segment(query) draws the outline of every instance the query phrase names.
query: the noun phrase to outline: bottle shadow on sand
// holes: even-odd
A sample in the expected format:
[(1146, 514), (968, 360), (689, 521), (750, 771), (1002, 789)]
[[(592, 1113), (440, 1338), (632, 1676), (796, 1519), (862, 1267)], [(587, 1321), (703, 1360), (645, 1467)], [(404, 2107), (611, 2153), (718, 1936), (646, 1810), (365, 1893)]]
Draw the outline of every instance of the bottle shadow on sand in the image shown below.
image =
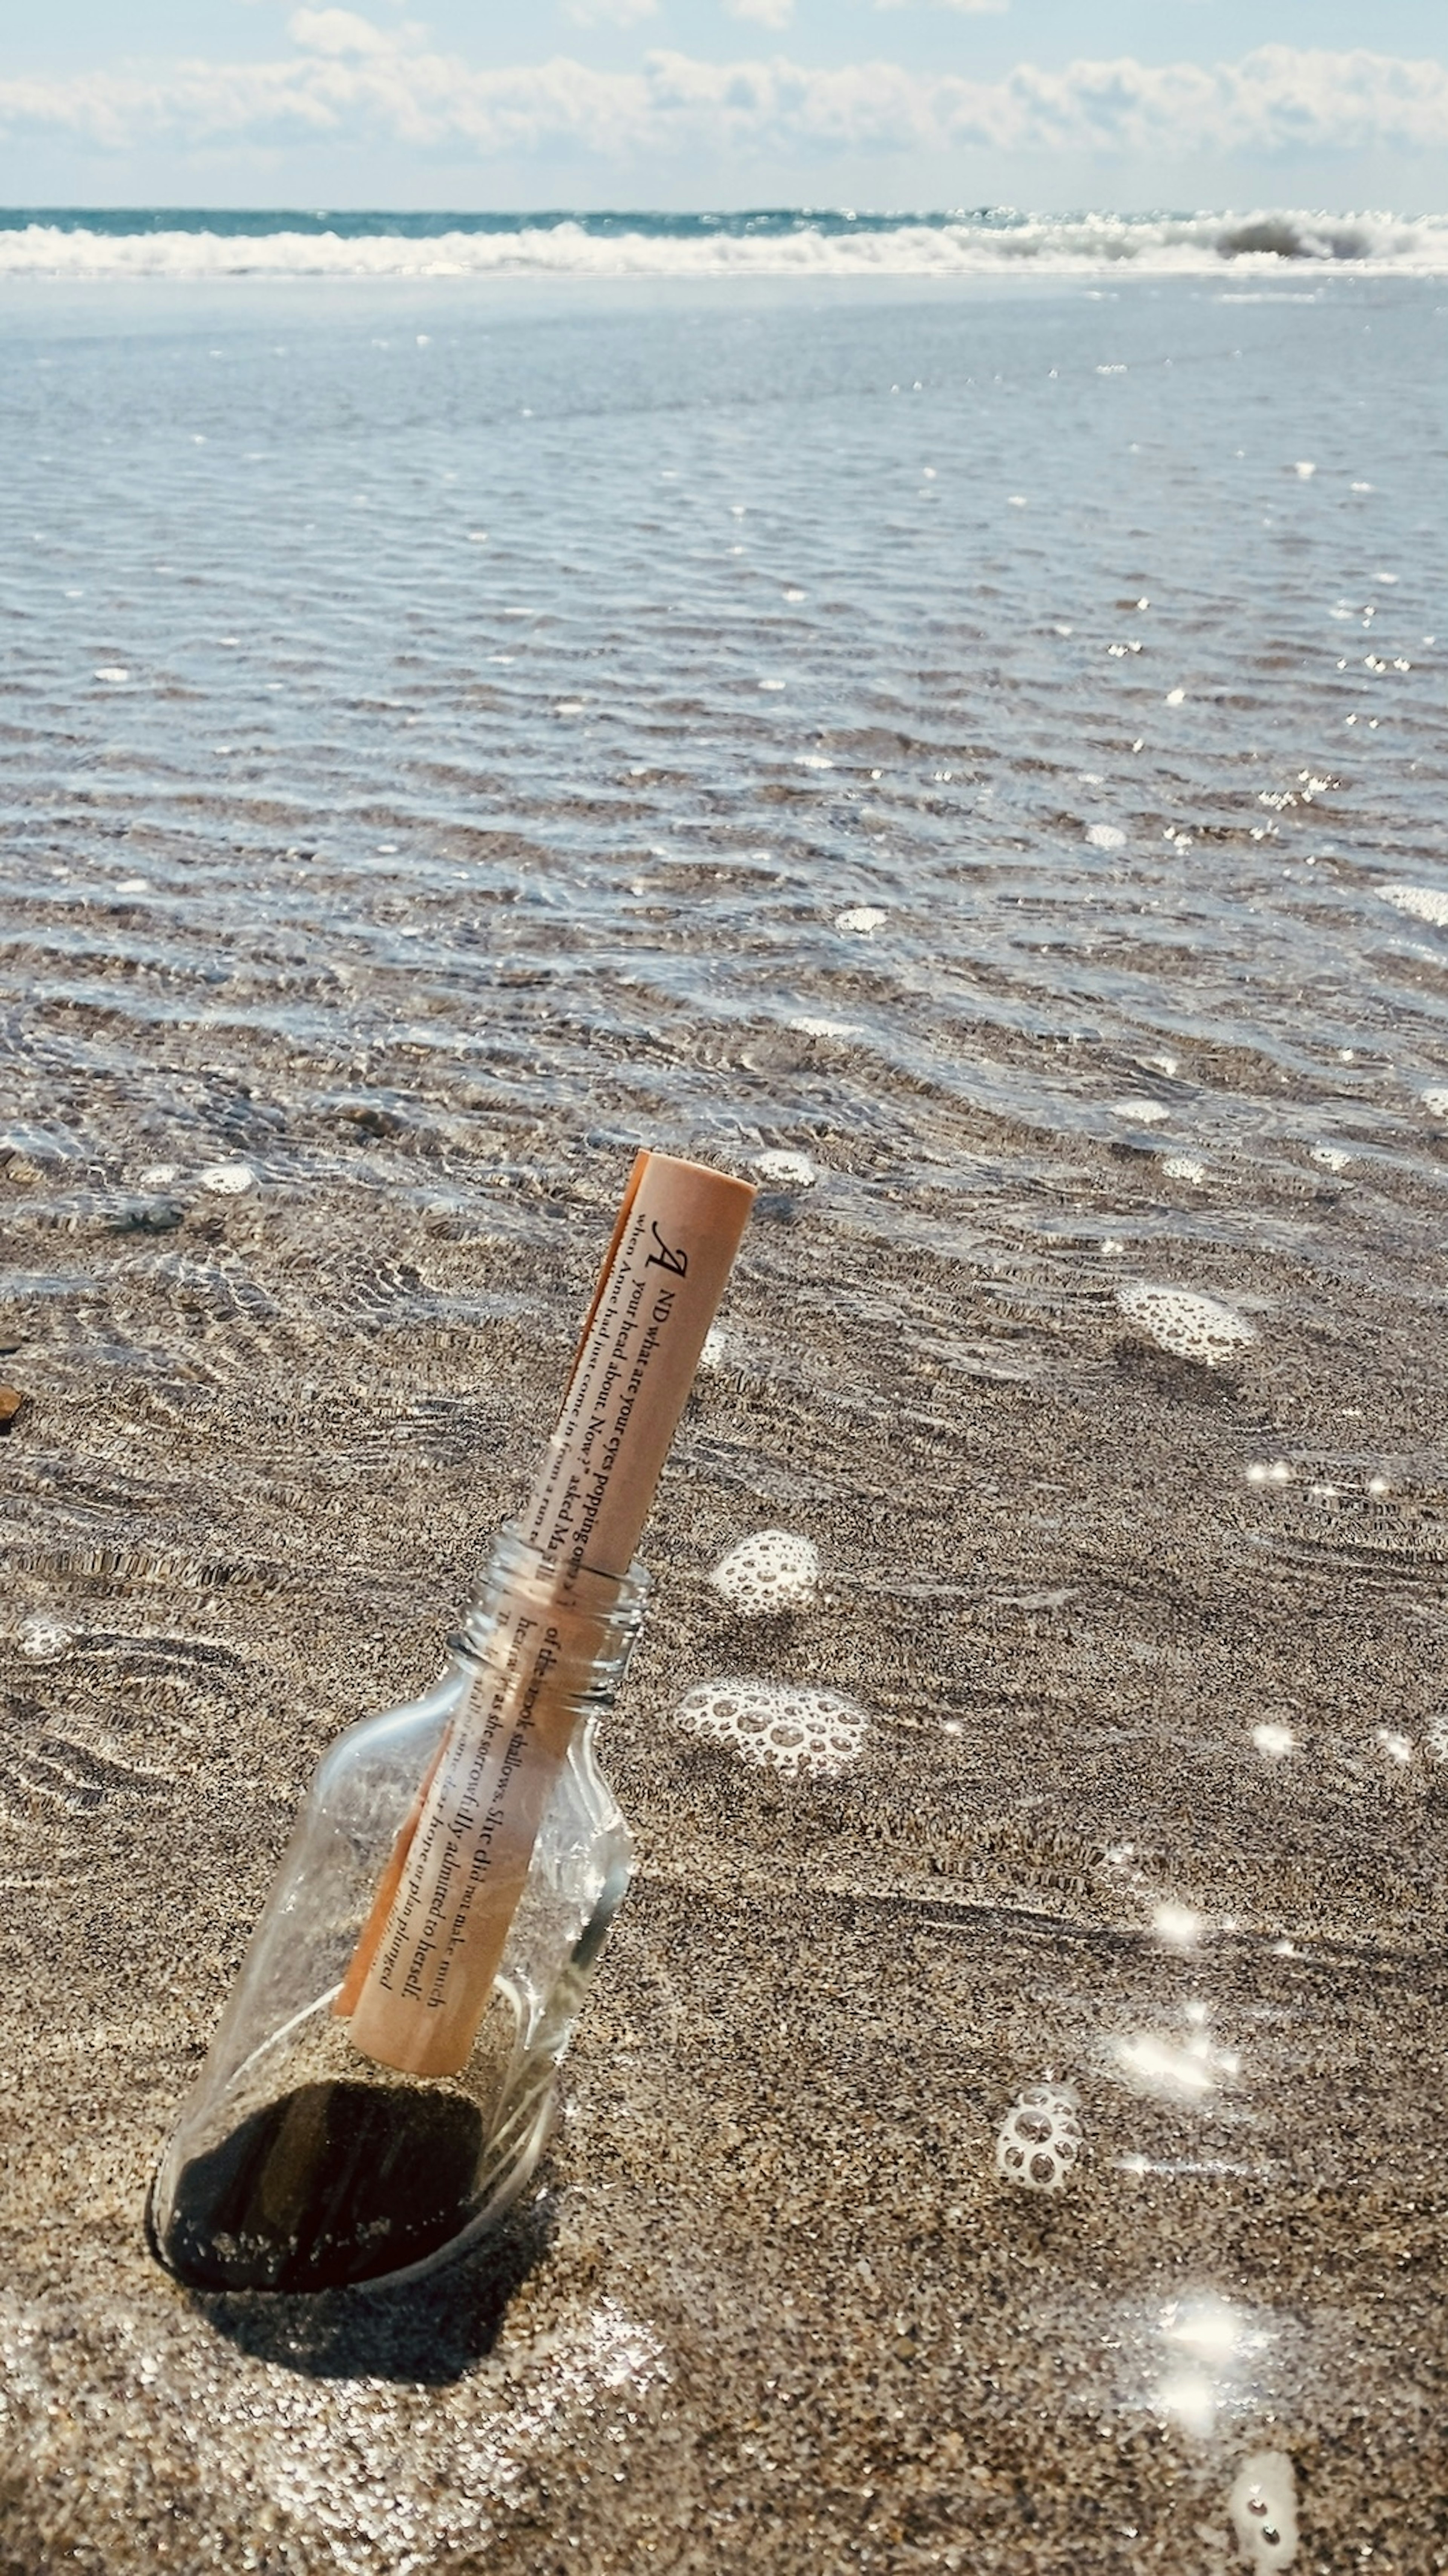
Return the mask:
[(556, 2194), (536, 2187), (476, 2248), (432, 2276), (390, 2287), (351, 2286), (302, 2294), (270, 2291), (191, 2292), (193, 2306), (220, 2334), (250, 2356), (316, 2378), (370, 2377), (436, 2385), (451, 2384), (492, 2351), (503, 2329), (511, 2302), (549, 2250), (556, 2230)]

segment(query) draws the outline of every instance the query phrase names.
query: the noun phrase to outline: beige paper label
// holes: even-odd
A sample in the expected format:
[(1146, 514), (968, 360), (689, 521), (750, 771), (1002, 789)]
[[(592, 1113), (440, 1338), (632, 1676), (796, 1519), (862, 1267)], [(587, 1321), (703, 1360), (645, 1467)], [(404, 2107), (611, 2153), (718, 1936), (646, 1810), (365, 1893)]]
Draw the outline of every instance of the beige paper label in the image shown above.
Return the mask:
[(607, 1632), (608, 1580), (627, 1571), (752, 1203), (749, 1186), (669, 1157), (643, 1156), (635, 1170), (587, 1320), (557, 1427), (522, 1521), (522, 1535), (544, 1562), (518, 1587), (489, 1637), (483, 1668), (451, 1730), (383, 1881), (335, 2008), (350, 2015), (353, 2045), (383, 2063), (426, 2076), (458, 2072), (471, 2051), (528, 1871), (536, 1836)]
[(755, 1193), (747, 1185), (669, 1157), (647, 1155), (636, 1166), (547, 1455), (521, 1523), (524, 1537), (569, 1576), (584, 1568), (621, 1576), (631, 1563), (708, 1331), (724, 1290)]
[(591, 1671), (598, 1626), (519, 1607), (493, 1630), (486, 1662), (444, 1744), (351, 2018), (353, 2045), (386, 2063), (424, 2074), (454, 2072), (467, 2061), (487, 1997), (526, 1878), (536, 1835), (576, 1719), (573, 1695)]

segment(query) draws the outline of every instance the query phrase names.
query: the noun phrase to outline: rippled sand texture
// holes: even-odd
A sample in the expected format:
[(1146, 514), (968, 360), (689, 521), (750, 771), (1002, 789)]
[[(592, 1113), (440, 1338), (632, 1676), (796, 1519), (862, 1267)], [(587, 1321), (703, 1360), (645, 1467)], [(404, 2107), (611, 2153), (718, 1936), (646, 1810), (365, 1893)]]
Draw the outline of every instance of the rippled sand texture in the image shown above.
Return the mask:
[[(1228, 2570), (1257, 2489), (1298, 2522), (1301, 2567), (1445, 2567), (1442, 2064), (1445, 1560), (1444, 980), (1441, 290), (1405, 279), (1222, 283), (864, 290), (8, 286), (3, 307), (4, 1374), (30, 1399), (4, 1442), (4, 2564), (13, 2570), (442, 2571)], [(538, 2196), (492, 2256), (393, 2304), (188, 2300), (153, 2267), (140, 2228), (146, 2177), (219, 2010), (311, 1764), (339, 1725), (426, 1682), (546, 1419), (634, 1141), (764, 1168), (759, 1216), (659, 1508), (653, 1623), (607, 1748), (642, 1863), (570, 2065), (567, 2114)], [(1058, 2189), (1012, 2183), (996, 2142), (1031, 2144), (1031, 2089), (1068, 2140)]]

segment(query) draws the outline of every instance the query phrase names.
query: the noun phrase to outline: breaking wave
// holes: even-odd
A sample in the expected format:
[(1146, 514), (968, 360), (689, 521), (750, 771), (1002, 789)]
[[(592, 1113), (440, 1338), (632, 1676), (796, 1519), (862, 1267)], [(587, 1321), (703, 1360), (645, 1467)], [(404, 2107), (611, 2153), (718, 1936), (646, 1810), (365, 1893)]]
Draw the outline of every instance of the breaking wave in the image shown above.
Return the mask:
[(953, 277), (1028, 272), (1082, 277), (1127, 272), (1213, 275), (1338, 268), (1448, 275), (1448, 218), (1274, 210), (1189, 214), (1036, 216), (995, 209), (936, 215), (866, 216), (813, 210), (713, 216), (559, 213), (531, 216), (184, 212), (165, 210), (0, 212), (0, 276), (225, 278), (230, 277), (470, 278), (513, 274), (588, 277), (699, 277), (741, 275)]

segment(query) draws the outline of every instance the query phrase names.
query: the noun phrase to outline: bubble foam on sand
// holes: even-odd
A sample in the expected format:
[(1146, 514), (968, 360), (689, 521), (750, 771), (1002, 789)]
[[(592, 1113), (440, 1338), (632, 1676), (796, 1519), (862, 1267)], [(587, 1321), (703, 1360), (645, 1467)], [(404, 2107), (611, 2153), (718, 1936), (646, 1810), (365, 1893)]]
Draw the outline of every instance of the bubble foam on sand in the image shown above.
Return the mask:
[(888, 919), (886, 910), (875, 906), (861, 905), (846, 908), (835, 916), (834, 926), (839, 930), (856, 935), (870, 937)]
[(754, 1168), (765, 1179), (799, 1188), (808, 1188), (814, 1185), (818, 1177), (816, 1168), (807, 1155), (785, 1149), (771, 1149), (754, 1157)]
[(211, 1193), (221, 1195), (240, 1195), (253, 1186), (256, 1176), (250, 1166), (241, 1162), (213, 1164), (202, 1169), (198, 1175), (199, 1186)]
[(1139, 1124), (1154, 1124), (1168, 1120), (1172, 1113), (1166, 1105), (1145, 1097), (1127, 1097), (1110, 1104), (1112, 1115)]
[(1257, 1326), (1234, 1309), (1209, 1296), (1142, 1281), (1128, 1281), (1116, 1289), (1116, 1303), (1126, 1318), (1173, 1355), (1211, 1367), (1258, 1340)]
[(718, 1562), (709, 1578), (714, 1589), (736, 1610), (745, 1614), (768, 1615), (804, 1608), (813, 1601), (821, 1578), (818, 1552), (808, 1539), (779, 1529), (765, 1529), (741, 1541)]
[(1084, 838), (1089, 846), (1102, 850), (1116, 850), (1125, 846), (1126, 835), (1120, 828), (1104, 823), (1097, 823), (1088, 827)]
[(1334, 1173), (1339, 1173), (1349, 1167), (1353, 1157), (1342, 1149), (1320, 1144), (1310, 1150), (1310, 1160)]
[(1437, 1116), (1448, 1116), (1448, 1087), (1434, 1087), (1424, 1090), (1420, 1097), (1422, 1106), (1431, 1114)]
[(859, 1759), (870, 1724), (867, 1710), (846, 1695), (818, 1687), (752, 1678), (722, 1677), (696, 1685), (676, 1708), (676, 1722), (685, 1733), (738, 1753), (759, 1768), (773, 1768), (791, 1776), (804, 1773), (825, 1777), (839, 1776)]
[(1164, 1159), (1161, 1168), (1164, 1177), (1181, 1181), (1200, 1187), (1206, 1183), (1208, 1175), (1206, 1166), (1190, 1156), (1172, 1156)]
[(76, 1642), (75, 1633), (52, 1613), (34, 1613), (21, 1622), (16, 1635), (17, 1651), (28, 1660), (36, 1662), (52, 1662), (64, 1659), (72, 1650)]
[(1054, 2193), (1064, 2187), (1077, 2167), (1083, 2143), (1075, 2091), (1046, 2082), (1028, 2086), (1003, 2119), (995, 2141), (995, 2165), (1001, 2179), (1025, 2190)]
[(1448, 926), (1448, 891), (1402, 883), (1392, 883), (1376, 889), (1380, 899), (1402, 913), (1436, 926)]
[(1294, 2464), (1286, 2452), (1274, 2450), (1253, 2453), (1242, 2463), (1228, 2495), (1228, 2509), (1239, 2550), (1255, 2576), (1274, 2576), (1292, 2565), (1298, 2550), (1297, 2489)]

